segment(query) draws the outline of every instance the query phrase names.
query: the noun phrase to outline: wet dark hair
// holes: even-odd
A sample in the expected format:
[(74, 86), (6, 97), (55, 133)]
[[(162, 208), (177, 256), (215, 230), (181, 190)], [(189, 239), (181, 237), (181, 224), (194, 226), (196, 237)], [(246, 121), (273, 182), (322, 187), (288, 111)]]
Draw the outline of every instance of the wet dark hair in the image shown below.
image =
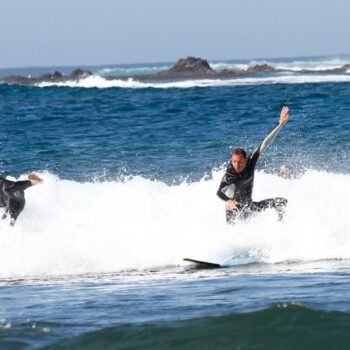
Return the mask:
[(238, 149), (234, 149), (232, 152), (231, 157), (235, 155), (240, 155), (244, 157), (246, 160), (247, 156), (245, 150), (244, 150), (241, 148), (236, 148)]

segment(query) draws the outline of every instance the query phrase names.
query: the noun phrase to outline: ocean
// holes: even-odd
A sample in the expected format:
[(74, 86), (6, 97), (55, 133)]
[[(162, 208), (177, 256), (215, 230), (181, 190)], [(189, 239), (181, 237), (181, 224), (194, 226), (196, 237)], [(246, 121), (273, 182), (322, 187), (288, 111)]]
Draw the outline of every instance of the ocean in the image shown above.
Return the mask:
[[(284, 67), (295, 72), (266, 74), (232, 79), (160, 81), (144, 81), (117, 79), (134, 74), (147, 74), (169, 69), (172, 63), (84, 67), (94, 74), (77, 82), (42, 83), (32, 86), (0, 84), (0, 175), (13, 180), (24, 179), (29, 172), (34, 172), (44, 179), (44, 183), (26, 190), (26, 207), (13, 228), (6, 219), (0, 222), (0, 349), (94, 349), (350, 349), (350, 227), (349, 222), (350, 174), (350, 71), (332, 75), (320, 71), (350, 63), (350, 55), (336, 57), (308, 57), (265, 60), (237, 60), (209, 62), (214, 69), (243, 69), (252, 65), (265, 63), (277, 68)], [(279, 196), (289, 198), (284, 221), (278, 221), (274, 211), (268, 210), (233, 226), (225, 224), (225, 204), (217, 197), (216, 192), (229, 161), (232, 148), (243, 147), (250, 153), (278, 123), (280, 109), (286, 104), (290, 109), (290, 118), (273, 143), (262, 155), (257, 166), (253, 196), (254, 201)], [(56, 70), (67, 73), (77, 67), (29, 67), (0, 70), (0, 78), (11, 74), (38, 75)], [(190, 258), (223, 264), (221, 269), (199, 269), (182, 258)], [(293, 168), (293, 177), (286, 179), (277, 175), (282, 164)], [(302, 74), (304, 68), (315, 69), (315, 73)], [(105, 75), (114, 76), (114, 80), (106, 80)]]

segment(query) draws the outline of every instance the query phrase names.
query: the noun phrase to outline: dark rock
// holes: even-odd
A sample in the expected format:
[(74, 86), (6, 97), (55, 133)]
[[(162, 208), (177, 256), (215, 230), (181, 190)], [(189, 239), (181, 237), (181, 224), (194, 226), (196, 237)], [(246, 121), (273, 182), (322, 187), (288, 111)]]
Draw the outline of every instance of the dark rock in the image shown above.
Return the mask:
[(28, 84), (28, 80), (31, 78), (21, 76), (11, 75), (13, 76), (9, 76), (2, 79), (3, 82), (12, 84), (16, 84), (23, 85)]
[(139, 80), (174, 80), (178, 79), (201, 78), (207, 78), (215, 76), (217, 73), (212, 69), (207, 61), (203, 59), (199, 58), (191, 57), (186, 57), (188, 58), (179, 59), (177, 63), (171, 68), (169, 70), (153, 74), (132, 76), (122, 78), (120, 77), (106, 77), (106, 79), (126, 79), (131, 78)]
[(56, 70), (53, 74), (53, 78), (56, 79), (58, 79), (64, 76), (63, 75), (61, 72), (57, 71)]
[(92, 75), (92, 73), (88, 71), (85, 71), (81, 69), (76, 69), (69, 75), (64, 75), (60, 72), (56, 71), (52, 74), (45, 74), (41, 76), (32, 78), (34, 77), (13, 76), (9, 76), (2, 79), (3, 82), (13, 84), (27, 85), (36, 84), (43, 82), (63, 82), (82, 79)]
[(275, 72), (280, 71), (280, 70), (266, 64), (261, 64), (263, 65), (256, 65), (248, 68), (246, 71), (251, 74), (251, 73), (255, 74), (256, 73), (271, 73)]
[(193, 73), (197, 74), (210, 73), (214, 72), (207, 61), (203, 59), (199, 58), (192, 57), (188, 57), (184, 59), (179, 59), (177, 63), (171, 68), (168, 71), (168, 73)]
[(54, 78), (55, 77), (51, 74), (45, 74), (40, 77), (38, 78), (33, 78), (33, 80), (36, 79), (40, 79), (42, 81), (52, 81)]
[(71, 78), (75, 80), (76, 79), (80, 79), (85, 78), (92, 75), (93, 74), (89, 71), (85, 71), (79, 68), (77, 69), (76, 69), (68, 76)]

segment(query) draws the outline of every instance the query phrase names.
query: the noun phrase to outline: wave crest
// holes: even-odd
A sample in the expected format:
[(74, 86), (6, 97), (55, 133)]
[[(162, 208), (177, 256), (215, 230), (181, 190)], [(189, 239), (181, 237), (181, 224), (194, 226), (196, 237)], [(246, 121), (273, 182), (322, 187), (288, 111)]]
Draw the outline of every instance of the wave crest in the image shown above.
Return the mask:
[(126, 80), (120, 79), (106, 79), (100, 76), (94, 75), (77, 81), (68, 81), (56, 83), (52, 82), (42, 82), (35, 85), (39, 87), (50, 87), (55, 86), (59, 87), (82, 88), (126, 88), (130, 89), (135, 88), (139, 89), (152, 88), (167, 89), (172, 88), (187, 89), (185, 88), (204, 87), (233, 86), (248, 85), (284, 84), (327, 83), (335, 83), (350, 82), (350, 75), (289, 75), (269, 77), (251, 78), (219, 79), (196, 79), (177, 81), (142, 82), (130, 78)]
[(153, 181), (138, 177), (107, 182), (85, 183), (63, 180), (47, 173), (41, 175), (45, 180), (45, 185), (26, 190), (26, 207), (14, 228), (9, 228), (7, 222), (0, 222), (1, 239), (0, 274), (1, 278), (37, 275), (41, 276), (109, 272), (131, 269), (145, 269), (155, 267), (184, 264), (182, 258), (187, 257), (230, 265), (248, 262), (265, 263), (274, 263), (290, 261), (310, 261), (324, 259), (350, 259), (350, 234), (348, 227), (347, 199), (350, 195), (350, 176), (309, 170), (299, 179), (288, 180), (260, 172), (256, 174), (254, 200), (284, 195), (289, 201), (287, 214), (284, 222), (277, 222), (274, 210), (268, 210), (247, 221), (231, 226), (225, 223), (223, 202), (215, 196), (223, 171), (214, 171), (211, 179), (206, 179), (190, 184), (185, 182), (170, 186), (160, 181)]

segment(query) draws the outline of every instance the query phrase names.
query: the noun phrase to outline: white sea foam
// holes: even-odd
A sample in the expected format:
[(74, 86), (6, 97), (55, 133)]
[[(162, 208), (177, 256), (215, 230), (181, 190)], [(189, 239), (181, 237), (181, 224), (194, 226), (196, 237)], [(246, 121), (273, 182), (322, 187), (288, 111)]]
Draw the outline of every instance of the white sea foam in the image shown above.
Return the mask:
[[(272, 63), (271, 65), (277, 68), (286, 69), (290, 69), (295, 71), (299, 71), (305, 69), (316, 71), (321, 71), (330, 69), (339, 68), (349, 63), (350, 61), (349, 57), (343, 58), (336, 57), (334, 58), (314, 60), (297, 60), (289, 62), (284, 62)], [(269, 61), (265, 63), (270, 64)]]
[(121, 76), (141, 75), (148, 74), (153, 74), (161, 72), (167, 70), (171, 68), (171, 66), (141, 66), (137, 67), (122, 67), (104, 68), (96, 72), (96, 75), (105, 76), (116, 76), (114, 77)]
[(349, 57), (335, 57), (333, 58), (306, 59), (286, 60), (279, 60), (281, 61), (273, 60), (254, 60), (247, 62), (220, 62), (210, 63), (210, 65), (214, 70), (221, 71), (225, 69), (244, 70), (257, 65), (268, 65), (277, 69), (287, 69), (293, 71), (298, 72), (305, 69), (312, 71), (324, 71), (330, 69), (339, 68), (349, 63), (350, 61)]
[(111, 272), (129, 269), (143, 269), (182, 264), (182, 258), (188, 257), (224, 263), (235, 257), (235, 263), (244, 262), (248, 257), (251, 261), (274, 263), (294, 260), (311, 261), (321, 259), (350, 259), (350, 240), (349, 219), (350, 175), (311, 171), (306, 172), (300, 179), (286, 180), (273, 175), (257, 172), (254, 199), (259, 200), (270, 197), (283, 196), (289, 199), (288, 211), (284, 221), (278, 223), (274, 210), (268, 210), (247, 221), (231, 226), (225, 223), (223, 202), (215, 196), (223, 171), (214, 171), (212, 179), (204, 179), (198, 182), (170, 186), (160, 181), (153, 181), (138, 177), (108, 182), (82, 183), (60, 179), (48, 173), (41, 174), (46, 183), (26, 190), (27, 205), (13, 229), (4, 221), (0, 223), (0, 278), (14, 278), (24, 276), (40, 276)]
[(142, 82), (131, 79), (126, 80), (118, 79), (108, 80), (99, 76), (92, 76), (76, 81), (70, 81), (58, 83), (45, 82), (36, 84), (40, 87), (61, 86), (59, 87), (83, 88), (162, 88), (160, 89), (177, 88), (210, 87), (223, 86), (252, 85), (275, 84), (292, 84), (315, 83), (340, 82), (350, 82), (350, 75), (292, 75), (262, 77), (257, 78), (253, 77), (229, 79), (200, 79), (176, 81), (156, 82)]
[(245, 70), (251, 66), (251, 64), (249, 63), (239, 63), (221, 62), (217, 62), (215, 63), (210, 63), (210, 67), (216, 71), (221, 72), (219, 71), (228, 70)]

